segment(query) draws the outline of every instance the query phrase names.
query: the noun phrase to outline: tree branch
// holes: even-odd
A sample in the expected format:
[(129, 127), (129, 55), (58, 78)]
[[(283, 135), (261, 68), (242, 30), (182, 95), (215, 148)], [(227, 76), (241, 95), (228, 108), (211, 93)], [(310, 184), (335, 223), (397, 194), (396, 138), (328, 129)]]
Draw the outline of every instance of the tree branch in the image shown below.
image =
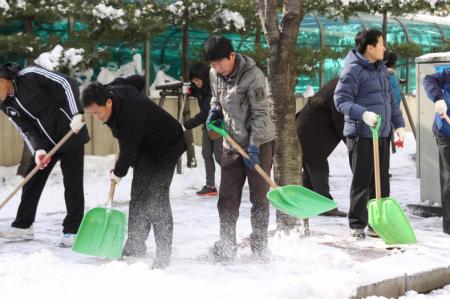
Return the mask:
[(273, 46), (279, 42), (280, 35), (280, 31), (278, 25), (276, 0), (258, 0), (259, 4), (259, 14), (260, 18), (264, 31), (267, 43), (268, 43), (269, 47)]

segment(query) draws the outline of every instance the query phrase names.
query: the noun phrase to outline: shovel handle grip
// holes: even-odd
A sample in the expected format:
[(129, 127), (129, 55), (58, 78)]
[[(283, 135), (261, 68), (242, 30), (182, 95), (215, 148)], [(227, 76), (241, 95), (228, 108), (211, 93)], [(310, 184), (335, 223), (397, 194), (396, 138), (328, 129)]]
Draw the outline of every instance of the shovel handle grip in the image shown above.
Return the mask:
[[(21, 188), (39, 171), (39, 166), (36, 165), (32, 170), (22, 181), (8, 196), (0, 205), (0, 210), (4, 207)], [(71, 129), (53, 148), (45, 157), (44, 159), (48, 159), (53, 156), (60, 147), (75, 133)]]
[[(258, 164), (255, 164), (255, 169), (271, 187), (275, 189), (279, 187), (266, 173)], [(241, 146), (228, 135), (224, 136), (228, 142), (232, 145), (232, 147), (236, 149), (244, 158), (249, 159), (249, 157), (247, 153), (243, 150)]]
[(108, 201), (107, 205), (111, 208), (113, 203), (114, 194), (115, 192), (115, 188), (117, 184), (114, 180), (111, 180), (110, 188), (109, 192)]
[(448, 124), (450, 124), (450, 118), (445, 114), (444, 113), (444, 117), (443, 117)]

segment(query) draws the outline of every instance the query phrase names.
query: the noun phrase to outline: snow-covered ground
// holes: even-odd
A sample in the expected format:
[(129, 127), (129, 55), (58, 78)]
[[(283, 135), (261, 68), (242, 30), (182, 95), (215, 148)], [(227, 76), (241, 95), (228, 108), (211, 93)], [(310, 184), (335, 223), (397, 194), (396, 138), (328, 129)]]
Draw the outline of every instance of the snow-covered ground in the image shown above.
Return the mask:
[[(61, 233), (61, 224), (65, 214), (61, 171), (57, 166), (50, 177), (41, 199), (35, 224), (36, 241), (9, 243), (0, 240), (0, 298), (132, 298), (136, 296), (158, 298), (348, 298), (355, 292), (358, 286), (382, 280), (386, 278), (443, 266), (450, 265), (450, 238), (441, 232), (441, 218), (421, 218), (408, 214), (420, 242), (416, 245), (407, 247), (405, 251), (397, 250), (387, 251), (381, 240), (372, 238), (357, 242), (348, 237), (347, 218), (316, 217), (310, 220), (311, 236), (305, 237), (302, 232), (287, 235), (281, 234), (270, 239), (269, 246), (273, 254), (273, 260), (269, 263), (252, 262), (249, 248), (240, 249), (237, 264), (227, 266), (202, 263), (196, 259), (218, 238), (218, 215), (216, 207), (217, 198), (196, 197), (195, 193), (204, 183), (204, 169), (200, 151), (197, 147), (198, 167), (193, 169), (183, 168), (183, 175), (175, 175), (171, 189), (171, 201), (174, 219), (174, 233), (173, 256), (171, 266), (165, 270), (150, 270), (155, 247), (152, 233), (147, 242), (149, 250), (147, 258), (135, 261), (111, 261), (100, 258), (85, 256), (57, 246)], [(415, 175), (415, 141), (409, 133), (406, 148), (393, 155), (391, 165), (391, 196), (395, 198), (404, 206), (410, 203), (419, 203), (419, 182)], [(109, 186), (108, 174), (114, 160), (113, 156), (101, 157), (87, 156), (85, 163), (85, 192), (87, 209), (106, 203)], [(330, 159), (331, 191), (341, 210), (347, 210), (349, 205), (349, 187), (351, 176), (345, 144), (340, 144)], [(0, 199), (5, 198), (21, 178), (15, 176), (16, 167), (0, 167)], [(238, 226), (238, 239), (250, 234), (250, 205), (247, 185), (244, 191)], [(131, 173), (116, 188), (117, 207), (127, 212), (130, 189)], [(14, 218), (19, 201), (19, 194), (0, 211), (0, 227), (7, 227)], [(404, 298), (450, 298), (450, 286), (435, 293), (424, 295), (409, 292)], [(367, 247), (378, 255), (368, 257), (362, 254)], [(350, 247), (358, 251), (351, 255), (345, 249), (336, 247)], [(271, 209), (271, 228), (274, 228), (275, 211)]]

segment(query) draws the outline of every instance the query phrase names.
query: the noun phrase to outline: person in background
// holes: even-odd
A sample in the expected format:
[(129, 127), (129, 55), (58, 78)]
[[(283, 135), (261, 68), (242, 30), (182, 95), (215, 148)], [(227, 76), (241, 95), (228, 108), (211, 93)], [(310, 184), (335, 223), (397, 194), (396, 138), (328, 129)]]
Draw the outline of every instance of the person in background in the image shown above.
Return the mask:
[(137, 87), (142, 86), (142, 77), (136, 76), (126, 82), (120, 79), (105, 86), (100, 83), (92, 83), (83, 91), (82, 100), (85, 110), (107, 125), (111, 130), (114, 137), (118, 139), (120, 152), (114, 168), (109, 177), (117, 183), (126, 175), (130, 167), (133, 167), (133, 176), (131, 188), (131, 197), (129, 205), (128, 230), (128, 237), (123, 252), (123, 256), (128, 257), (144, 256), (147, 252), (146, 242), (152, 226), (154, 230), (156, 246), (156, 252), (152, 268), (161, 269), (167, 267), (170, 263), (173, 232), (173, 221), (171, 208), (169, 200), (169, 191), (177, 161), (181, 155), (187, 148), (182, 127), (175, 118), (152, 101)]
[(266, 194), (270, 187), (255, 170), (255, 165), (259, 164), (266, 173), (270, 173), (274, 146), (274, 133), (273, 126), (270, 116), (269, 99), (266, 93), (266, 80), (263, 73), (251, 58), (234, 52), (231, 42), (222, 36), (212, 36), (205, 42), (204, 49), (205, 57), (211, 66), (210, 79), (212, 92), (211, 107), (207, 120), (207, 124), (217, 120), (221, 121), (230, 135), (248, 154), (249, 158), (245, 159), (224, 139), (224, 150), (221, 166), (221, 178), (219, 194), (218, 207), (220, 222), (220, 239), (209, 249), (209, 255), (213, 262), (227, 263), (232, 262), (236, 255), (236, 228), (244, 183), (248, 179), (250, 199), (252, 204), (251, 213), (251, 220), (252, 232), (250, 236), (250, 246), (254, 257), (263, 257), (267, 255), (269, 214), (269, 204)]
[(395, 73), (395, 69), (397, 61), (397, 56), (395, 52), (390, 51), (386, 51), (384, 55), (385, 66), (388, 68), (389, 80), (391, 84), (395, 98), (396, 103), (398, 107), (400, 107), (401, 97), (401, 87), (397, 76)]
[[(356, 36), (354, 49), (350, 50), (345, 60), (345, 65), (341, 73), (334, 95), (335, 104), (338, 111), (344, 113), (345, 122), (343, 131), (348, 149), (350, 163), (353, 175), (350, 192), (351, 203), (348, 215), (351, 236), (362, 240), (366, 235), (364, 230), (368, 224), (368, 215), (367, 204), (368, 200), (375, 197), (374, 169), (372, 132), (370, 127), (376, 126), (379, 114), (381, 117), (381, 124), (379, 132), (380, 173), (381, 177), (381, 197), (388, 197), (390, 193), (389, 171), (390, 163), (390, 135), (393, 128), (399, 140), (404, 142), (404, 122), (402, 114), (395, 101), (395, 97), (390, 83), (387, 69), (383, 61), (385, 47), (382, 33), (374, 29), (360, 31)], [(369, 226), (368, 234), (375, 235)]]
[(206, 185), (196, 193), (201, 196), (214, 196), (218, 194), (218, 192), (215, 186), (215, 160), (220, 167), (222, 152), (222, 145), (223, 139), (219, 138), (212, 140), (208, 137), (208, 132), (205, 125), (210, 108), (211, 94), (211, 89), (209, 79), (210, 68), (207, 64), (200, 62), (196, 62), (191, 65), (189, 71), (189, 77), (192, 84), (192, 95), (197, 98), (200, 112), (190, 119), (185, 121), (183, 125), (185, 129), (189, 130), (201, 125), (202, 125), (202, 156), (205, 162), (206, 180)]
[(441, 198), (443, 221), (443, 232), (450, 235), (450, 128), (449, 119), (450, 113), (448, 108), (450, 105), (450, 69), (445, 69), (444, 71), (425, 76), (423, 83), (427, 96), (434, 102), (435, 112), (436, 112), (433, 124), (433, 132), (435, 136), (439, 152), (439, 165)]
[[(55, 165), (59, 160), (63, 176), (64, 192), (67, 214), (63, 222), (63, 233), (60, 243), (60, 247), (71, 247), (73, 243), (84, 214), (84, 191), (83, 180), (84, 158), (84, 146), (89, 140), (88, 130), (83, 126), (83, 110), (79, 101), (79, 91), (76, 81), (60, 73), (33, 66), (20, 70), (16, 64), (8, 63), (0, 66), (0, 108), (6, 114), (23, 138), (34, 158), (28, 167), (26, 174), (30, 173), (35, 166), (39, 166), (40, 170), (23, 186), (20, 204), (17, 213), (16, 218), (9, 228), (0, 231), (0, 238), (17, 241), (34, 239), (34, 231), (33, 226), (39, 201), (47, 180)], [(47, 154), (71, 129), (75, 134), (62, 146), (50, 160), (45, 158)]]
[[(343, 136), (344, 119), (344, 115), (336, 110), (333, 97), (339, 78), (338, 77), (331, 80), (327, 83), (315, 94), (310, 98), (303, 108), (296, 115), (296, 123), (297, 135), (300, 141), (303, 157), (303, 186), (320, 194), (328, 198), (333, 199), (330, 193), (329, 178), (329, 166), (327, 158), (334, 150), (341, 140), (345, 140)], [(336, 208), (320, 215), (325, 216), (345, 217), (348, 215)]]

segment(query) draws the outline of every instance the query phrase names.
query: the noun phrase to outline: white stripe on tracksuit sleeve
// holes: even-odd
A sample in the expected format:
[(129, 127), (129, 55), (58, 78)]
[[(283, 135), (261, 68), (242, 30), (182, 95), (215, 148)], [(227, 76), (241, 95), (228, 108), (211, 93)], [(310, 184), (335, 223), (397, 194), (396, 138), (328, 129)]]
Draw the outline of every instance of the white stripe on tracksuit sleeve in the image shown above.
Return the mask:
[(64, 77), (52, 72), (46, 70), (41, 68), (33, 67), (29, 67), (19, 72), (19, 75), (23, 75), (29, 73), (36, 73), (54, 81), (60, 84), (63, 88), (64, 89), (69, 106), (72, 115), (78, 114), (79, 112), (76, 104), (75, 97), (72, 90), (71, 86), (68, 81)]

